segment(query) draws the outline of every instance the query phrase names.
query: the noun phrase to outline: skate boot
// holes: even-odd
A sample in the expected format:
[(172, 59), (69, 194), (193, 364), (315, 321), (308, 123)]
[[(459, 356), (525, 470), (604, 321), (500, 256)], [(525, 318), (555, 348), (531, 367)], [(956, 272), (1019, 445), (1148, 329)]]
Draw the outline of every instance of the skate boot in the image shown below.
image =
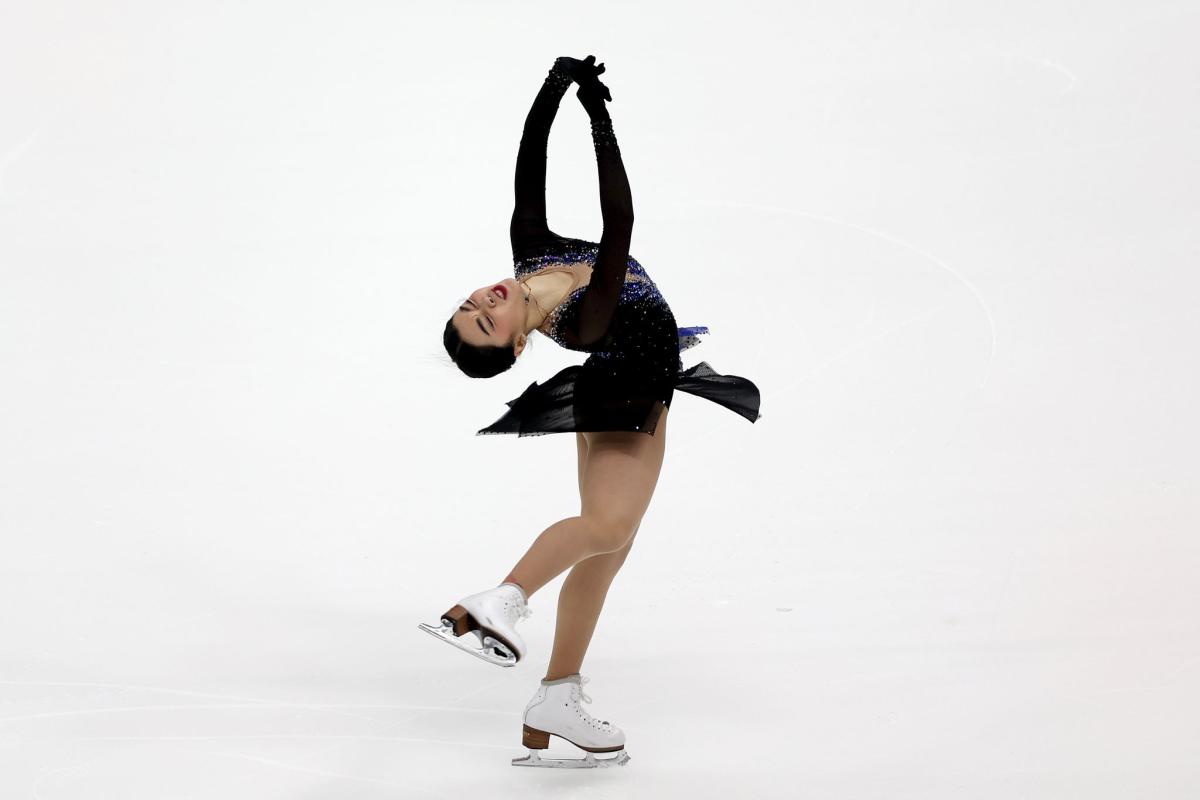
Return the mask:
[[(588, 768), (622, 766), (631, 759), (624, 749), (625, 737), (623, 731), (607, 722), (594, 719), (580, 705), (580, 700), (591, 704), (591, 698), (584, 693), (582, 687), (589, 679), (577, 674), (557, 680), (543, 682), (524, 712), (523, 743), (529, 750), (529, 756), (512, 759), (512, 765), (559, 768)], [(546, 749), (552, 734), (587, 752), (583, 759), (540, 759), (539, 751)], [(608, 758), (594, 758), (596, 753), (612, 753)]]
[[(518, 620), (531, 616), (524, 591), (516, 583), (505, 583), (497, 587), (465, 598), (441, 616), (441, 624), (437, 627), (421, 623), (420, 628), (457, 647), (491, 663), (512, 668), (526, 653), (524, 641), (514, 628)], [(468, 633), (475, 633), (475, 638), (463, 636)], [(480, 648), (472, 644), (477, 638)]]

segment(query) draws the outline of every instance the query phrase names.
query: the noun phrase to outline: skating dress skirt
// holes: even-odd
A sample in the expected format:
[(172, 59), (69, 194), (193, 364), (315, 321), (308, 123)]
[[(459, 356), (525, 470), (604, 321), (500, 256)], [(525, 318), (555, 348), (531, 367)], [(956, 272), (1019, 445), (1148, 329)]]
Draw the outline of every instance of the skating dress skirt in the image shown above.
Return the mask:
[[(620, 297), (605, 338), (589, 347), (572, 347), (564, 334), (576, 321), (581, 301), (590, 286), (580, 286), (552, 311), (540, 330), (564, 348), (590, 353), (583, 364), (565, 368), (541, 385), (534, 381), (518, 398), (508, 402), (509, 411), (476, 435), (495, 434), (541, 435), (550, 433), (594, 431), (634, 431), (653, 434), (663, 409), (670, 407), (675, 389), (713, 401), (753, 422), (759, 419), (760, 393), (756, 385), (744, 377), (718, 374), (704, 361), (684, 371), (679, 353), (699, 342), (698, 336), (709, 331), (704, 327), (679, 329), (669, 306), (643, 267), (630, 255)], [(590, 267), (596, 260), (599, 243), (559, 236), (536, 255), (514, 259), (514, 274), (518, 280), (547, 267), (576, 269)]]

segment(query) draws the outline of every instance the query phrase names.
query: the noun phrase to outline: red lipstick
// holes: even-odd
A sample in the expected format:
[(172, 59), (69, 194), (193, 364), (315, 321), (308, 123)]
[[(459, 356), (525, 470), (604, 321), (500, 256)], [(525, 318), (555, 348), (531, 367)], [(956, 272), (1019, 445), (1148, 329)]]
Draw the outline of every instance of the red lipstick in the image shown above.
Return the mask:
[(500, 294), (503, 299), (507, 299), (507, 289), (501, 285), (494, 286), (494, 291), (499, 294)]

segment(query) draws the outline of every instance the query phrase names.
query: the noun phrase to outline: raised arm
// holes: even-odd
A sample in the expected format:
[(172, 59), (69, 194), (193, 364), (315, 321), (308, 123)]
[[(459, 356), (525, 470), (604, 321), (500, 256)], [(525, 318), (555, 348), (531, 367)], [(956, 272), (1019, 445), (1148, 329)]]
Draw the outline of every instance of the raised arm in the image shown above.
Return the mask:
[(553, 237), (547, 226), (545, 198), (545, 186), (548, 137), (562, 97), (572, 82), (568, 69), (568, 59), (559, 57), (555, 62), (544, 81), (527, 116), (517, 158), (514, 192), (515, 204), (510, 226), (510, 237), (514, 258), (524, 257), (540, 244)]
[(612, 98), (602, 83), (594, 78), (590, 81), (582, 81), (578, 96), (591, 118), (592, 137), (597, 160), (603, 231), (590, 282), (580, 307), (576, 329), (565, 334), (585, 347), (605, 344), (625, 281), (634, 216), (630, 187), (605, 101)]

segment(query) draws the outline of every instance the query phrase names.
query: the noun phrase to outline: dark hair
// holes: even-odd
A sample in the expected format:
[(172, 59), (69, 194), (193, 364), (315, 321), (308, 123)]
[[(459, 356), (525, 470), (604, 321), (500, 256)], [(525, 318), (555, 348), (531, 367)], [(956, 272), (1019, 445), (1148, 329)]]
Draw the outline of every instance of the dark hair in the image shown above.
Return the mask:
[(515, 348), (511, 343), (506, 346), (475, 346), (464, 341), (454, 323), (453, 314), (446, 325), (443, 337), (444, 346), (450, 357), (463, 373), (472, 378), (489, 378), (506, 371), (512, 367), (516, 360)]

